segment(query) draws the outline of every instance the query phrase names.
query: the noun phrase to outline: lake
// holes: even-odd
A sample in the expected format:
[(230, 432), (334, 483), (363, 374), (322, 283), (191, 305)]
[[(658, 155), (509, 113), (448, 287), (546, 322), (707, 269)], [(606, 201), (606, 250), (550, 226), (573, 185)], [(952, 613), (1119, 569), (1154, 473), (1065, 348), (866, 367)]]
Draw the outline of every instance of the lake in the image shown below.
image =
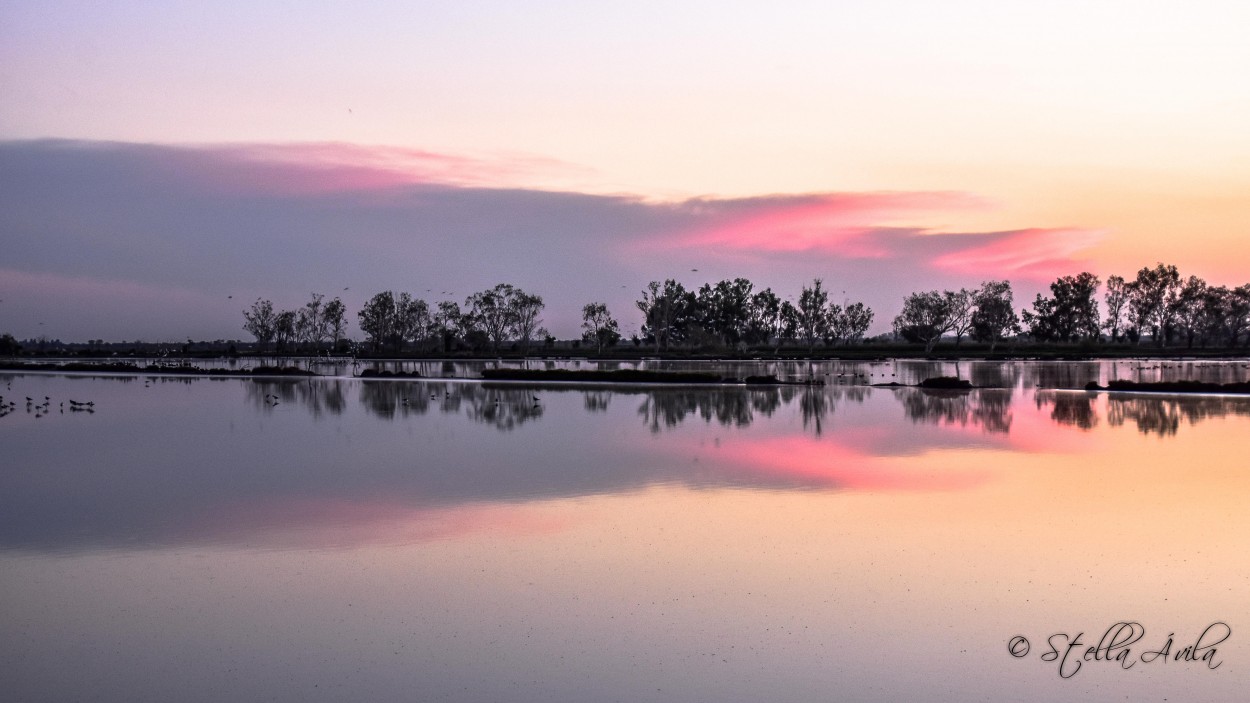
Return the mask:
[[(760, 372), (827, 381), (823, 387), (532, 386), (454, 379), (360, 380), (344, 366), (310, 381), (0, 373), (0, 393), (13, 409), (0, 419), (0, 684), (5, 700), (552, 701), (860, 701), (1243, 700), (1250, 683), (1249, 397), (1087, 393), (1078, 389), (1091, 379), (1247, 381), (1244, 361), (1130, 362), (749, 362), (714, 366), (739, 375)], [(868, 382), (909, 382), (952, 374), (995, 389), (948, 393), (873, 387)], [(428, 376), (466, 376), (482, 363), (394, 362)], [(710, 368), (712, 364), (643, 362), (651, 368)]]

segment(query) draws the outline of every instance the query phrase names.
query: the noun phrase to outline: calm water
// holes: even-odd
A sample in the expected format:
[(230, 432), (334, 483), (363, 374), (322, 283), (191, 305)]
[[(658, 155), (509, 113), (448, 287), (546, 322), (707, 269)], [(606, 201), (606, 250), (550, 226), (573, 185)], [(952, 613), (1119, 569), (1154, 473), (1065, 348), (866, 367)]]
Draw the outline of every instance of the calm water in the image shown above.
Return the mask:
[[(336, 378), (284, 382), (0, 374), (0, 393), (17, 408), (0, 419), (0, 687), (5, 700), (893, 701), (1243, 700), (1250, 681), (1250, 471), (1250, 398), (1091, 394), (1063, 389), (1111, 378), (1245, 380), (1243, 363), (1190, 362), (1188, 369), (1138, 361), (1076, 364), (891, 362), (786, 366), (779, 375), (828, 376), (825, 388), (724, 389), (494, 386), (456, 380), (382, 381)], [(1140, 623), (1145, 635), (1127, 647), (1133, 666), (1079, 657), (1120, 620)], [(1003, 388), (952, 394), (866, 387), (865, 381), (911, 381), (943, 373)], [(1217, 621), (1232, 629), (1205, 663), (1174, 658)], [(1049, 637), (1062, 653), (1079, 632), (1083, 644), (1064, 661), (1043, 661)], [(1007, 645), (1016, 634), (1029, 638), (1030, 653), (1014, 659)], [(427, 375), (470, 375), (425, 361)], [(1140, 655), (1163, 647), (1171, 635), (1170, 655), (1143, 662)], [(74, 411), (70, 400), (94, 402), (91, 411)]]

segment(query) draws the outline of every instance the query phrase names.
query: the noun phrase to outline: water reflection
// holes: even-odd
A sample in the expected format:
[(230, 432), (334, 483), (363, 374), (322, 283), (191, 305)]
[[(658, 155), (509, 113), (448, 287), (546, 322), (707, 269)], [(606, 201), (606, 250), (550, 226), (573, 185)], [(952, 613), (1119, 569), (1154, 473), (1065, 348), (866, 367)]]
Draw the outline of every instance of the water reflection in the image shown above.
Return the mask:
[(977, 427), (988, 433), (1006, 434), (1010, 432), (1012, 421), (1012, 390), (953, 391), (921, 389), (902, 389), (895, 392), (902, 402), (906, 418), (915, 423), (926, 423), (946, 426)]
[(1095, 405), (1098, 396), (1094, 393), (1076, 392), (1039, 392), (1035, 397), (1036, 407), (1040, 410), (1051, 408), (1050, 419), (1060, 425), (1072, 426), (1089, 431), (1098, 425), (1099, 419)]
[[(297, 404), (308, 411), (314, 418), (319, 418), (326, 414), (340, 415), (347, 405), (346, 382), (338, 379), (332, 379), (312, 381), (304, 380), (273, 380), (265, 379), (253, 381), (245, 387), (248, 402), (257, 409), (272, 411), (279, 404)], [(272, 398), (276, 398), (278, 402), (273, 402)], [(180, 379), (189, 381), (194, 379)]]
[(1109, 425), (1116, 427), (1132, 422), (1141, 433), (1162, 436), (1176, 436), (1183, 420), (1192, 425), (1207, 419), (1233, 416), (1250, 417), (1250, 399), (1229, 397), (1197, 396), (1188, 396), (1112, 395), (1107, 402), (1107, 420)]
[(770, 417), (778, 406), (780, 393), (776, 389), (756, 390), (735, 389), (711, 393), (701, 389), (664, 389), (644, 392), (644, 398), (637, 411), (652, 433), (657, 433), (666, 428), (674, 428), (689, 418), (700, 418), (707, 422), (714, 420), (721, 425), (733, 427), (745, 427), (751, 424), (756, 413)]

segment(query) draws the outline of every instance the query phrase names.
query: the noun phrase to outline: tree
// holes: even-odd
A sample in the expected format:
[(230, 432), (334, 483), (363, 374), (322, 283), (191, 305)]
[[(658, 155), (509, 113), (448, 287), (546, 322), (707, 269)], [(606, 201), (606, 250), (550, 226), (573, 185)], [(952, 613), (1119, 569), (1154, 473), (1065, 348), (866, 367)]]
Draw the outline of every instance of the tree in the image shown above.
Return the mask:
[(810, 352), (814, 351), (816, 340), (825, 338), (827, 331), (829, 315), (827, 291), (822, 290), (822, 279), (816, 278), (812, 288), (802, 286), (798, 304), (795, 309), (797, 313), (798, 332), (806, 343)]
[(854, 344), (862, 341), (874, 318), (875, 312), (860, 302), (856, 302), (845, 306), (839, 316), (839, 321), (842, 332), (842, 339), (848, 344)]
[(1099, 310), (1095, 296), (1099, 283), (1098, 277), (1087, 271), (1075, 276), (1062, 277), (1050, 284), (1053, 297), (1047, 298), (1040, 294), (1036, 296), (1032, 311), (1023, 310), (1022, 322), (1029, 327), (1029, 334), (1039, 341), (1051, 341), (1068, 342), (1099, 338)]
[(1135, 280), (1127, 285), (1128, 291), (1129, 318), (1135, 329), (1139, 343), (1146, 333), (1150, 333), (1158, 346), (1163, 346), (1165, 329), (1170, 322), (1169, 300), (1176, 295), (1180, 287), (1180, 278), (1176, 267), (1160, 263), (1153, 269), (1146, 267), (1140, 269)]
[(315, 349), (319, 349), (328, 333), (322, 302), (324, 295), (313, 293), (309, 302), (299, 309), (295, 325), (297, 341), (311, 345)]
[(443, 351), (449, 351), (461, 329), (461, 312), (457, 302), (444, 300), (438, 303), (436, 312), (434, 316), (433, 325), (436, 332), (441, 338)]
[(1184, 336), (1187, 348), (1192, 348), (1196, 337), (1206, 326), (1204, 318), (1207, 311), (1203, 304), (1208, 288), (1206, 281), (1192, 274), (1181, 287), (1178, 293), (1169, 303), (1170, 310), (1169, 315), (1173, 323), (1169, 328), (1169, 333), (1174, 329)]
[(788, 300), (782, 302), (780, 309), (779, 322), (777, 341), (777, 349), (781, 346), (783, 340), (790, 340), (796, 338), (799, 324), (798, 320), (799, 314), (794, 305)]
[(6, 333), (0, 337), (0, 356), (15, 356), (21, 351), (21, 346), (13, 336), (12, 334)]
[(619, 323), (611, 316), (605, 303), (593, 302), (585, 305), (582, 312), (583, 322), (582, 326), (583, 332), (582, 338), (584, 342), (596, 344), (596, 353), (601, 354), (605, 346), (615, 345), (620, 340)]
[(359, 327), (372, 345), (375, 352), (380, 351), (394, 339), (396, 328), (396, 303), (394, 295), (391, 291), (384, 291), (374, 295), (358, 313)]
[(972, 317), (975, 305), (975, 292), (962, 287), (959, 291), (944, 291), (943, 295), (947, 298), (950, 317), (950, 331), (956, 335), (956, 348), (960, 345), (963, 336), (971, 330), (972, 324)]
[(1107, 319), (1102, 325), (1110, 334), (1112, 343), (1118, 342), (1129, 292), (1125, 279), (1117, 275), (1108, 276), (1106, 283), (1105, 301), (1107, 312)]
[(258, 299), (249, 310), (242, 311), (246, 321), (242, 328), (256, 338), (261, 352), (265, 351), (268, 344), (274, 339), (276, 318), (272, 303), (268, 300)]
[(288, 347), (296, 338), (296, 331), (297, 315), (296, 311), (288, 310), (284, 310), (276, 315), (274, 325), (274, 335), (276, 342), (278, 352), (288, 351)]
[(398, 348), (402, 349), (404, 342), (411, 341), (419, 345), (430, 337), (432, 321), (428, 305), (424, 300), (412, 298), (407, 292), (401, 292), (395, 302), (395, 313), (394, 332), (395, 342)]
[(672, 279), (667, 279), (662, 284), (653, 280), (642, 292), (642, 298), (635, 303), (644, 316), (642, 330), (643, 336), (653, 338), (656, 350), (667, 349), (674, 343), (682, 341), (690, 321), (691, 314), (696, 306), (695, 296), (686, 290), (682, 284)]
[(345, 320), (346, 310), (345, 306), (338, 297), (325, 304), (322, 310), (322, 317), (323, 327), (332, 342), (331, 349), (337, 349), (340, 339), (342, 339), (346, 324)]
[(498, 284), (494, 288), (471, 295), (465, 301), (466, 312), (464, 316), (470, 319), (474, 328), (483, 332), (491, 345), (492, 351), (497, 352), (513, 326), (512, 316), (513, 312), (508, 300), (512, 287), (506, 284)]
[(745, 338), (750, 315), (753, 285), (749, 280), (740, 277), (733, 280), (721, 280), (714, 287), (706, 284), (699, 290), (691, 317), (707, 331), (716, 336), (722, 345), (737, 346)]
[(780, 323), (781, 299), (770, 289), (766, 289), (753, 295), (748, 306), (746, 324), (744, 330), (744, 341), (749, 344), (766, 344), (772, 339), (780, 336)]
[[(1250, 328), (1250, 283), (1231, 290), (1225, 286), (1209, 287), (1204, 297), (1205, 316), (1211, 335), (1221, 340), (1228, 348), (1236, 347), (1241, 334)], [(1250, 346), (1250, 334), (1246, 343)]]
[(975, 340), (990, 343), (990, 352), (992, 356), (996, 345), (1006, 334), (1019, 332), (1019, 320), (1014, 309), (1012, 290), (1009, 281), (984, 281), (974, 296), (975, 310), (971, 317), (971, 333)]
[(943, 334), (951, 330), (951, 320), (950, 299), (943, 292), (933, 291), (913, 293), (905, 298), (902, 312), (893, 320), (893, 329), (907, 340), (925, 344), (925, 354), (931, 353)]
[[(523, 355), (528, 353), (530, 343), (538, 331), (542, 321), (539, 315), (544, 306), (543, 300), (540, 296), (528, 293), (518, 288), (509, 287), (507, 298), (512, 335), (520, 342)], [(545, 336), (545, 330), (537, 336)]]

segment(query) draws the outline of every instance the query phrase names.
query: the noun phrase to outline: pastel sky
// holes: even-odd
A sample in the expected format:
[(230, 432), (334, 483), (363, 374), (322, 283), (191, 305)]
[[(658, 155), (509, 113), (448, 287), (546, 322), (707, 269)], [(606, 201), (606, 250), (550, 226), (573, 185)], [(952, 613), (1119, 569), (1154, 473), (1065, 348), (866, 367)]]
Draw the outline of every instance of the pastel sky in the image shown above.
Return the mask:
[(0, 2), (0, 331), (24, 337), (170, 340), (243, 338), (240, 310), (259, 295), (293, 308), (314, 292), (342, 296), (353, 312), (375, 291), (403, 289), (433, 302), (508, 281), (545, 297), (547, 326), (559, 336), (576, 336), (582, 304), (605, 300), (630, 332), (641, 322), (632, 302), (648, 280), (675, 277), (690, 286), (742, 275), (787, 297), (820, 276), (837, 301), (862, 299), (878, 311), (875, 332), (885, 329), (908, 291), (1010, 278), (1020, 307), (1057, 275), (1080, 272), (1129, 275), (1160, 260), (1223, 285), (1250, 281), (1250, 41), (1250, 4), (1242, 2), (519, 2)]

